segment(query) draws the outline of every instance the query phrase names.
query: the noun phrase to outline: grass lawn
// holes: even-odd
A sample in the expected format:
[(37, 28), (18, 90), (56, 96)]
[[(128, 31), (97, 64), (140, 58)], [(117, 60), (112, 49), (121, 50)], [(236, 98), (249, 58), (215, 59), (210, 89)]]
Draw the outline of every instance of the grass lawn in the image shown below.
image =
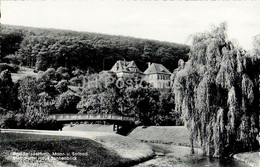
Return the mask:
[(234, 158), (243, 162), (244, 162), (253, 167), (258, 167), (260, 166), (260, 162), (259, 155), (260, 157), (260, 152), (246, 152), (244, 153), (239, 153), (234, 155)]
[(153, 126), (145, 127), (139, 126), (131, 132), (128, 136), (145, 142), (157, 143), (164, 144), (171, 144), (185, 146), (190, 146), (189, 136), (189, 132), (187, 128), (183, 126)]
[(32, 68), (24, 67), (20, 67), (20, 70), (16, 73), (11, 73), (11, 75), (13, 82), (15, 82), (20, 79), (28, 75), (32, 76), (36, 76), (37, 78), (38, 74), (39, 73), (34, 73), (33, 71), (35, 70)]
[[(6, 159), (7, 158), (3, 157), (3, 156), (0, 152), (0, 166), (3, 167), (1, 166), (5, 167), (3, 166), (8, 167), (16, 167), (17, 165), (11, 161)], [(2, 151), (2, 149), (0, 149), (1, 153)]]
[(117, 135), (112, 134), (104, 136), (99, 136), (95, 138), (95, 140), (105, 144), (108, 148), (110, 148), (114, 150), (122, 157), (133, 160), (134, 161), (139, 162), (152, 158), (154, 155), (154, 153), (151, 147), (145, 143), (140, 142), (134, 139), (128, 137)]
[[(0, 166), (16, 166), (13, 162), (17, 164), (22, 163), (26, 167), (25, 160), (29, 161), (27, 166), (33, 166), (32, 164), (43, 166), (43, 162), (47, 166), (62, 166), (68, 164), (78, 166), (125, 166), (130, 163), (129, 159), (121, 157), (114, 151), (104, 147), (102, 144), (90, 139), (80, 138), (65, 136), (38, 135), (33, 134), (11, 133), (0, 133), (0, 144), (1, 150), (0, 155)], [(49, 164), (53, 161), (48, 161), (48, 159), (56, 156), (56, 159), (63, 162), (64, 164), (56, 165), (59, 163), (53, 164)], [(16, 154), (16, 160), (12, 162), (10, 160), (10, 155), (7, 154)], [(73, 159), (65, 159), (68, 157)], [(42, 159), (42, 157), (46, 157)]]
[(95, 124), (74, 124), (72, 125), (68, 124), (63, 127), (62, 131), (92, 131), (105, 132), (116, 133), (113, 130), (113, 125), (109, 125)]

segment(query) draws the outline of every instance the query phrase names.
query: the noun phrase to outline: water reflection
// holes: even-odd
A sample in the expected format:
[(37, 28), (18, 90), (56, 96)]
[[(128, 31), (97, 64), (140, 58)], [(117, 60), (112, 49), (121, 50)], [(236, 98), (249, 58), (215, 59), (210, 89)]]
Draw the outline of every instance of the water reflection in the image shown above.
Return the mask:
[(193, 157), (188, 158), (186, 162), (179, 164), (175, 164), (172, 166), (178, 166), (195, 167), (201, 166), (204, 167), (249, 167), (249, 166), (242, 162), (240, 162), (236, 160), (231, 159), (225, 160), (221, 160), (216, 158), (212, 158), (199, 156), (191, 156)]
[(232, 159), (222, 160), (215, 158), (210, 158), (206, 156), (203, 156), (201, 151), (202, 150), (198, 149), (195, 150), (196, 154), (194, 155), (190, 155), (190, 148), (188, 147), (170, 145), (158, 144), (150, 144), (153, 148), (157, 155), (155, 158), (146, 162), (136, 165), (136, 167), (172, 167), (170, 166), (179, 167), (249, 167), (249, 166), (242, 162), (235, 160)]

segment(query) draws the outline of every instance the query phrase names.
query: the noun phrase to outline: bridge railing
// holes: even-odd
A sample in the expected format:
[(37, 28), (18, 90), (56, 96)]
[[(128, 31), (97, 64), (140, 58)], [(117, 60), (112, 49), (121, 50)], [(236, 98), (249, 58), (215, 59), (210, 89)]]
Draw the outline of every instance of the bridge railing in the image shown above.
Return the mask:
[(122, 116), (110, 114), (54, 114), (50, 115), (51, 118), (58, 121), (67, 120), (113, 120), (130, 121), (134, 121), (134, 118), (132, 117)]

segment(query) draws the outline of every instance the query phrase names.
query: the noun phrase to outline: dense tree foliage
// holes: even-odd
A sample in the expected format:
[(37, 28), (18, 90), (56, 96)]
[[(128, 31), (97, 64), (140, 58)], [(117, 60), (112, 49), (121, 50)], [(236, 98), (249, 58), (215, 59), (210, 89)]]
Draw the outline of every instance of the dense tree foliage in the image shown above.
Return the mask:
[[(147, 66), (147, 61), (162, 63), (171, 70), (175, 68), (177, 60), (180, 58), (187, 59), (187, 54), (190, 48), (185, 45), (126, 37), (99, 34), (47, 29), (2, 25), (0, 34), (1, 40), (1, 45), (0, 70), (2, 71), (7, 69), (12, 72), (16, 72), (19, 68), (14, 65), (7, 65), (10, 63), (25, 66), (33, 67), (39, 72), (37, 77), (26, 77), (22, 79), (16, 84), (11, 84), (1, 85), (2, 92), (6, 92), (6, 94), (1, 94), (1, 103), (6, 105), (1, 105), (1, 110), (6, 111), (11, 109), (10, 106), (19, 106), (17, 105), (12, 105), (15, 99), (10, 99), (15, 96), (18, 104), (20, 104), (20, 109), (8, 114), (5, 119), (16, 122), (22, 127), (39, 127), (47, 118), (46, 116), (51, 113), (76, 113), (79, 111), (82, 113), (109, 113), (134, 116), (139, 120), (140, 124), (152, 124), (161, 123), (171, 109), (164, 110), (160, 109), (159, 105), (165, 105), (164, 99), (159, 102), (160, 95), (157, 90), (151, 90), (140, 88), (131, 89), (127, 87), (128, 83), (125, 83), (122, 89), (117, 88), (115, 83), (106, 83), (106, 79), (111, 77), (117, 79), (114, 74), (89, 74), (98, 72), (104, 69), (110, 69), (116, 61), (121, 59), (134, 60), (141, 69), (145, 70)], [(85, 88), (85, 77), (88, 84), (94, 77), (98, 75), (97, 86)], [(148, 121), (146, 118), (147, 114), (155, 116)], [(133, 98), (139, 93), (141, 94), (138, 99)], [(150, 121), (156, 118), (161, 121)], [(133, 101), (127, 101), (128, 96)], [(149, 108), (142, 107), (141, 103), (148, 107)], [(47, 101), (42, 104), (42, 100)], [(11, 102), (9, 105), (5, 101)], [(5, 96), (9, 96), (8, 100)], [(139, 107), (132, 107), (136, 105)]]
[(94, 113), (92, 114), (99, 113), (110, 114), (115, 113), (113, 114), (118, 114), (117, 103), (117, 98), (119, 91), (116, 86), (114, 82), (116, 78), (115, 74), (104, 72), (106, 73), (97, 74), (93, 74), (85, 77), (84, 79), (85, 79), (83, 87), (84, 87), (82, 92), (81, 93), (82, 96), (81, 101), (78, 105), (78, 109), (79, 107), (81, 111), (81, 113)]
[[(165, 90), (151, 89), (148, 83), (140, 80), (141, 78), (135, 75), (127, 77), (119, 78), (112, 72), (104, 72), (97, 74), (90, 74), (82, 75), (79, 71), (69, 75), (66, 68), (61, 67), (56, 70), (51, 67), (44, 72), (39, 72), (38, 77), (30, 76), (23, 77), (15, 84), (12, 82), (10, 73), (6, 70), (1, 73), (1, 96), (0, 103), (2, 113), (6, 113), (3, 120), (2, 126), (10, 126), (13, 128), (35, 128), (42, 129), (45, 124), (51, 123), (48, 117), (49, 114), (62, 113), (79, 113), (102, 114), (114, 114), (135, 117), (137, 125), (175, 125), (179, 120), (179, 116), (174, 111), (173, 97), (170, 90)], [(75, 86), (69, 85), (69, 80), (71, 76), (80, 80), (79, 85)], [(18, 105), (12, 105), (16, 103)]]
[(135, 117), (136, 123), (138, 125), (180, 125), (181, 123), (179, 115), (174, 112), (174, 108), (173, 97), (170, 89), (168, 90), (159, 90), (154, 88), (150, 88), (148, 83), (141, 81), (136, 75), (121, 78), (117, 78), (115, 74), (110, 72), (103, 72), (99, 74), (92, 74), (85, 77), (85, 83), (82, 90), (81, 95), (81, 100), (78, 104), (77, 107), (81, 113), (102, 114), (114, 114)]
[(256, 149), (258, 144), (257, 137), (259, 124), (258, 109), (259, 96), (258, 92), (259, 86), (259, 75), (258, 71), (259, 65), (259, 60), (256, 55), (250, 55), (235, 42), (229, 41), (226, 34), (227, 25), (223, 23), (218, 27), (214, 27), (211, 32), (200, 33), (193, 36), (189, 59), (184, 66), (180, 66), (176, 74), (173, 87), (175, 96), (175, 110), (181, 113), (185, 123), (191, 131), (191, 145), (196, 139), (200, 142), (205, 154), (216, 157), (222, 157), (234, 152)]
[(41, 129), (56, 128), (53, 126), (57, 125), (54, 121), (49, 118), (49, 114), (62, 113), (78, 113), (76, 106), (80, 99), (80, 97), (76, 96), (72, 93), (68, 91), (68, 81), (63, 79), (68, 77), (67, 69), (63, 68), (58, 68), (57, 70), (50, 68), (43, 72), (39, 73), (37, 77), (30, 76), (26, 76), (17, 81), (17, 83), (13, 83), (11, 78), (11, 74), (6, 70), (2, 71), (0, 75), (0, 105), (1, 127), (10, 128), (34, 128)]
[(158, 125), (176, 125), (178, 126), (183, 125), (183, 121), (180, 118), (181, 114), (177, 112), (175, 112), (175, 108), (174, 97), (171, 89), (162, 89), (164, 90), (160, 90), (159, 103), (160, 109), (159, 107), (158, 113), (155, 120), (155, 124)]
[(3, 70), (8, 70), (9, 72), (14, 73), (18, 72), (19, 68), (17, 65), (12, 65), (5, 63), (0, 63), (0, 72), (5, 71)]
[[(133, 38), (129, 37), (115, 36), (83, 32), (77, 32), (60, 30), (33, 28), (2, 25), (1, 35), (6, 38), (15, 31), (20, 32), (19, 40), (16, 40), (15, 46), (9, 54), (7, 58), (9, 62), (19, 62), (23, 65), (35, 67), (39, 70), (45, 70), (48, 68), (57, 68), (61, 66), (66, 67), (69, 69), (74, 69), (74, 67), (84, 70), (89, 70), (94, 72), (98, 72), (104, 69), (110, 69), (116, 61), (121, 59), (134, 60), (141, 70), (145, 70), (147, 61), (162, 63), (169, 69), (172, 70), (176, 68), (178, 59), (182, 58), (182, 59), (187, 60), (187, 54), (189, 50), (189, 46), (178, 44)], [(14, 46), (10, 41), (8, 45)], [(7, 56), (7, 52), (6, 54), (3, 56)]]
[(56, 100), (56, 108), (58, 113), (78, 113), (78, 111), (76, 107), (80, 100), (80, 97), (74, 94), (72, 91), (69, 90), (59, 95)]
[(12, 29), (7, 32), (9, 33), (3, 33), (2, 26), (1, 24), (0, 41), (0, 63), (4, 61), (3, 60), (6, 56), (14, 54), (20, 47), (20, 43), (22, 42), (23, 38), (23, 34), (18, 30), (14, 30)]
[(260, 56), (260, 35), (258, 35), (254, 37), (253, 46), (254, 46), (253, 51), (253, 53), (251, 53), (259, 58)]
[(19, 99), (21, 103), (21, 107), (16, 117), (20, 117), (20, 119), (18, 123), (23, 124), (21, 123), (25, 124), (20, 126), (28, 128), (35, 128), (37, 127), (42, 129), (44, 127), (40, 127), (41, 124), (45, 124), (51, 120), (48, 120), (48, 115), (54, 108), (53, 109), (55, 101), (45, 92), (40, 92), (42, 91), (41, 87), (38, 86), (38, 82), (36, 78), (28, 76), (21, 80), (20, 79), (18, 90), (18, 99)]
[(134, 88), (128, 87), (130, 88), (127, 88), (124, 94), (124, 98), (127, 102), (127, 104), (129, 108), (130, 113), (133, 113), (135, 117), (137, 122), (136, 123), (140, 125), (145, 125), (149, 126), (151, 125), (155, 125), (156, 119), (158, 115), (159, 107), (160, 107), (158, 102), (159, 100), (159, 91), (155, 89), (145, 88), (140, 87)]

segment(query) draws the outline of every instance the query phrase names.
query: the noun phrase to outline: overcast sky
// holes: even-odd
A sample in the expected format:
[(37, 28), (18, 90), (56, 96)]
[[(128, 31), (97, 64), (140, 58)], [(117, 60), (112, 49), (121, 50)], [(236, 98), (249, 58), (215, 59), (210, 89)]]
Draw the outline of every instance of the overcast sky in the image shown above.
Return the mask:
[(260, 33), (260, 1), (252, 1), (214, 2), (176, 1), (136, 1), (88, 0), (56, 0), (40, 1), (33, 0), (29, 1), (1, 1), (1, 23), (5, 24), (52, 28), (67, 29), (81, 31), (104, 33), (108, 34), (130, 36), (141, 38), (153, 39), (163, 41), (167, 41), (179, 43), (187, 43), (187, 37), (191, 34), (198, 32), (202, 32), (210, 29), (211, 24), (217, 25), (223, 21), (227, 21), (228, 25), (228, 34), (229, 38), (237, 39), (241, 46), (246, 49), (252, 49), (252, 37)]

